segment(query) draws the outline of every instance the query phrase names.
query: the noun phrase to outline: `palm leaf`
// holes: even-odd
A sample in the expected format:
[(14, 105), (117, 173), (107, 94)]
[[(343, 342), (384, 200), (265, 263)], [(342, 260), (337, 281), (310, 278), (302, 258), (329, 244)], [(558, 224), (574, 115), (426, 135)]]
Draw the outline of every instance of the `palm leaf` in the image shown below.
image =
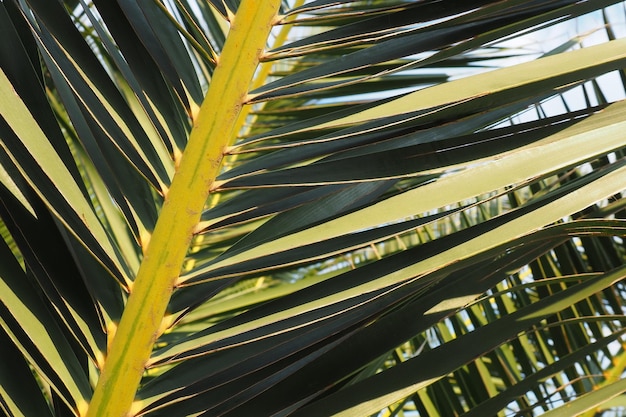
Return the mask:
[[(625, 47), (616, 17), (625, 15), (623, 1), (532, 1), (271, 1), (73, 1), (9, 0), (0, 3), (0, 137), (0, 337), (5, 363), (0, 371), (0, 410), (7, 415), (403, 415), (518, 415), (587, 413), (621, 406), (623, 360), (624, 249)], [(568, 29), (596, 18), (595, 26), (573, 34)], [(557, 33), (564, 35), (550, 44), (538, 42)]]

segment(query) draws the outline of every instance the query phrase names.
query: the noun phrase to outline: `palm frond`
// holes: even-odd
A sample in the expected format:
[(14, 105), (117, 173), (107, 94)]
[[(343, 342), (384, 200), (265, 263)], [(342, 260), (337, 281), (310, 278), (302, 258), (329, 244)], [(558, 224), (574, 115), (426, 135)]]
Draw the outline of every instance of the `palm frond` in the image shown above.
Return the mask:
[[(624, 358), (624, 190), (626, 141), (624, 3), (620, 1), (309, 1), (82, 1), (6, 0), (0, 3), (0, 218), (0, 346), (5, 360), (0, 371), (0, 410), (7, 415), (91, 415), (110, 412), (139, 416), (238, 415), (562, 415), (599, 413), (622, 405)], [(134, 382), (115, 383), (132, 373)]]

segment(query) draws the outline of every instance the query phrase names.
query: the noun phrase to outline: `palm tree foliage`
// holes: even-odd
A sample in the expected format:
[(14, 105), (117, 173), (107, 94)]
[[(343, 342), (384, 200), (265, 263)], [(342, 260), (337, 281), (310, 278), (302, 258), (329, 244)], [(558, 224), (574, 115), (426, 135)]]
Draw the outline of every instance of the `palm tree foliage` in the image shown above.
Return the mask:
[[(94, 405), (107, 389), (125, 390), (133, 401), (127, 416), (268, 415), (285, 416), (364, 415), (475, 416), (609, 414), (626, 405), (624, 318), (626, 263), (625, 246), (626, 133), (624, 3), (610, 0), (342, 1), (283, 1), (275, 15), (264, 21), (254, 15), (261, 1), (117, 0), (4, 0), (0, 2), (0, 229), (0, 414), (20, 416), (107, 415), (107, 404)], [(153, 303), (167, 305), (165, 314), (146, 316), (143, 304), (134, 313), (125, 305), (141, 281), (162, 285)], [(178, 276), (168, 277), (139, 271), (163, 251), (181, 252), (185, 262), (168, 265)], [(210, 165), (219, 170), (218, 179), (195, 175), (189, 188), (171, 186), (175, 174), (196, 157), (199, 171)], [(127, 353), (147, 350), (140, 367), (121, 368), (107, 363), (116, 348), (123, 364)], [(156, 237), (156, 220), (175, 231), (191, 226), (183, 244)], [(230, 126), (206, 135), (202, 125), (229, 112), (236, 100)], [(135, 372), (139, 386), (97, 384), (103, 371), (122, 379)], [(155, 344), (136, 346), (133, 333), (124, 333), (120, 320), (132, 323)], [(218, 150), (214, 160), (193, 150), (190, 137)], [(253, 77), (248, 85), (239, 58), (250, 55)], [(239, 33), (264, 46), (263, 50), (232, 41)], [(180, 202), (195, 197), (204, 207), (196, 212)], [(244, 11), (268, 31), (242, 24)], [(220, 94), (225, 79), (240, 83)], [(164, 218), (166, 200), (173, 217)]]

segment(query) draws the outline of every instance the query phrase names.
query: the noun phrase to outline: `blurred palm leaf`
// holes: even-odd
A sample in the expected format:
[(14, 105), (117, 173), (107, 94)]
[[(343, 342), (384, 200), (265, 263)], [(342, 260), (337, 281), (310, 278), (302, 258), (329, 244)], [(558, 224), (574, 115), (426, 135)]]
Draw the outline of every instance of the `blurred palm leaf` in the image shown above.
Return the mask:
[(85, 415), (99, 382), (122, 317), (154, 331), (157, 339), (145, 364), (129, 415), (163, 416), (214, 415), (422, 415), (618, 415), (623, 406), (625, 356), (623, 307), (626, 270), (624, 192), (626, 188), (625, 3), (611, 0), (593, 1), (282, 1), (252, 83), (243, 87), (244, 108), (233, 119), (233, 133), (200, 139), (223, 150), (218, 180), (197, 183), (211, 188), (189, 246), (166, 249), (187, 251), (163, 317), (130, 316), (126, 306), (166, 202), (182, 198), (171, 187), (190, 141), (207, 115), (225, 104), (203, 98), (216, 86), (239, 13), (256, 8), (255, 2), (6, 0), (0, 3), (0, 218), (0, 347), (4, 359), (0, 374), (0, 412), (9, 415)]

